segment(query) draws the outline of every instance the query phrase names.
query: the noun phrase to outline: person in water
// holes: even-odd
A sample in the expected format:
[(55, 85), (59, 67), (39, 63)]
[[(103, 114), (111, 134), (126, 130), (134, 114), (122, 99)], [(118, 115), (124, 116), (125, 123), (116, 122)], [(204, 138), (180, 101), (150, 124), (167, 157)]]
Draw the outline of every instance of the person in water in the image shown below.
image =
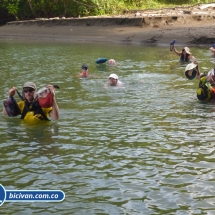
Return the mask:
[(115, 86), (122, 87), (123, 85), (123, 83), (121, 82), (116, 74), (112, 74), (109, 76), (108, 83), (105, 84), (105, 87), (111, 86)]
[[(55, 90), (53, 85), (48, 85), (49, 90), (52, 95), (52, 103), (51, 107), (45, 108), (40, 106), (37, 97), (36, 89), (37, 90), (35, 83), (31, 82), (26, 82), (23, 87), (22, 96), (20, 95), (21, 96), (23, 100), (18, 102), (17, 105), (19, 112), (21, 115), (21, 119), (28, 120), (49, 120), (49, 116), (53, 119), (57, 120), (58, 118), (59, 120), (59, 109), (55, 96)], [(12, 87), (9, 91), (9, 98), (14, 96), (16, 92), (16, 87)], [(3, 107), (3, 113), (7, 115), (9, 115), (5, 107)]]
[(115, 66), (116, 65), (116, 61), (113, 59), (109, 59), (107, 63), (109, 66)]
[(209, 49), (211, 52), (214, 57), (215, 55), (215, 44), (213, 44)]
[(77, 75), (77, 77), (82, 78), (88, 78), (90, 75), (88, 69), (88, 65), (87, 64), (83, 64), (82, 66), (82, 70), (80, 74)]
[(208, 74), (200, 74), (197, 61), (194, 62), (189, 64), (188, 64), (185, 69), (185, 75), (189, 80), (193, 80), (195, 78), (199, 79), (199, 86), (197, 90), (197, 98), (202, 101), (210, 101), (214, 99), (215, 99), (215, 87), (214, 89), (215, 83), (215, 73), (214, 68), (209, 71)]
[(200, 76), (200, 72), (198, 67), (198, 63), (199, 62), (195, 61), (191, 63), (186, 66), (185, 71), (185, 75), (188, 80), (192, 80), (196, 78), (200, 79), (199, 78)]
[(173, 50), (180, 58), (180, 62), (187, 62), (194, 61), (195, 59), (194, 55), (193, 57), (192, 55), (189, 48), (188, 47), (184, 47), (181, 52), (177, 51), (173, 43)]

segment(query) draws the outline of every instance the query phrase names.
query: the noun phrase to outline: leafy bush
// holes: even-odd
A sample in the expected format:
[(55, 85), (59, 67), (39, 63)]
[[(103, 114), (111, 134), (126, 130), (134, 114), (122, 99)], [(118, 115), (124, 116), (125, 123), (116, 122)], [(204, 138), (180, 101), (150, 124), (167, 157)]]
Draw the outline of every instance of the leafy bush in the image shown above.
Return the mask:
[(172, 7), (182, 5), (193, 5), (199, 3), (212, 3), (214, 0), (0, 0), (0, 19), (2, 14), (9, 19), (12, 15), (17, 20), (32, 19), (42, 17), (46, 18), (59, 16), (72, 17), (77, 17), (101, 15), (113, 15), (122, 14), (122, 11), (127, 10), (153, 9), (165, 7)]

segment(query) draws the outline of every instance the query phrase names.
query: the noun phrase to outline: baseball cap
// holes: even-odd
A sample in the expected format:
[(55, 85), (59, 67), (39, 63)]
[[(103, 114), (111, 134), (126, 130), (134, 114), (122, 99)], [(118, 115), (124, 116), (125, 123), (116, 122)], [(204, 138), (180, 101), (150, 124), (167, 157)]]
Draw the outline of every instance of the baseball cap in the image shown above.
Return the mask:
[(31, 88), (35, 89), (36, 91), (36, 85), (32, 82), (26, 82), (23, 87), (24, 88), (28, 87)]
[(35, 83), (31, 82), (26, 82), (23, 87), (22, 96), (24, 99), (25, 97), (24, 92), (24, 88), (28, 88), (26, 87), (33, 88), (35, 90), (34, 93), (33, 97), (34, 97), (35, 100), (36, 96), (36, 87)]
[(113, 78), (118, 80), (118, 76), (116, 74), (112, 74), (108, 77), (111, 78)]

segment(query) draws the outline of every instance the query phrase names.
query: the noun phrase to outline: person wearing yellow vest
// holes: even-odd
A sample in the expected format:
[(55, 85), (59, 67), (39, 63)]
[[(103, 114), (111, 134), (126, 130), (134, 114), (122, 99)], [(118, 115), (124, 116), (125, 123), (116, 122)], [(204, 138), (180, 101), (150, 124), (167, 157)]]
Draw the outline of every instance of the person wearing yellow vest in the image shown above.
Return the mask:
[(215, 70), (214, 68), (209, 71), (208, 74), (200, 74), (200, 73), (197, 60), (196, 62), (195, 60), (194, 62), (187, 65), (185, 69), (185, 75), (188, 80), (192, 80), (196, 78), (199, 79), (199, 85), (197, 89), (197, 97), (199, 100), (206, 101), (210, 101), (214, 99), (215, 99), (215, 87), (214, 89), (215, 83)]
[(215, 69), (213, 68), (207, 73), (209, 74), (204, 74), (200, 76), (199, 80), (200, 80), (199, 84), (199, 88), (197, 90), (197, 98), (200, 100), (210, 101), (215, 99)]
[[(56, 120), (59, 119), (59, 109), (55, 96), (55, 92), (54, 86), (50, 85), (46, 86), (50, 89), (49, 90), (52, 95), (52, 105), (49, 107), (41, 107), (38, 101), (38, 97), (36, 91), (37, 89), (35, 83), (31, 82), (26, 82), (23, 87), (22, 96), (23, 100), (18, 102), (17, 104), (17, 108), (18, 112), (16, 115), (21, 114), (21, 119), (28, 120), (49, 120), (49, 117)], [(13, 97), (15, 95), (16, 91), (16, 87), (12, 87), (9, 91), (9, 98)], [(10, 116), (8, 111), (4, 105), (3, 109), (3, 113)]]

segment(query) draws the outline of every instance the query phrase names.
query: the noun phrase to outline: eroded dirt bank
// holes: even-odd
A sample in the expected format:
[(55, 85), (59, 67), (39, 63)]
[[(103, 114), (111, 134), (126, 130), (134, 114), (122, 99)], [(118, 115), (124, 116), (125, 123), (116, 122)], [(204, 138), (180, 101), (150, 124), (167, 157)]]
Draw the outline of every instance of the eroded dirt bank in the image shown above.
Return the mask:
[(42, 18), (34, 20), (7, 23), (7, 25), (0, 27), (0, 39), (3, 40), (41, 40), (73, 42), (77, 41), (104, 42), (136, 43), (145, 44), (156, 44), (161, 45), (170, 43), (172, 39), (176, 38), (179, 44), (212, 45), (215, 41), (215, 4), (209, 4), (207, 5), (197, 5), (191, 8), (180, 8), (157, 10), (135, 11), (131, 14), (127, 14), (126, 11), (122, 16), (104, 17), (66, 18), (65, 17), (59, 18), (44, 19)]

